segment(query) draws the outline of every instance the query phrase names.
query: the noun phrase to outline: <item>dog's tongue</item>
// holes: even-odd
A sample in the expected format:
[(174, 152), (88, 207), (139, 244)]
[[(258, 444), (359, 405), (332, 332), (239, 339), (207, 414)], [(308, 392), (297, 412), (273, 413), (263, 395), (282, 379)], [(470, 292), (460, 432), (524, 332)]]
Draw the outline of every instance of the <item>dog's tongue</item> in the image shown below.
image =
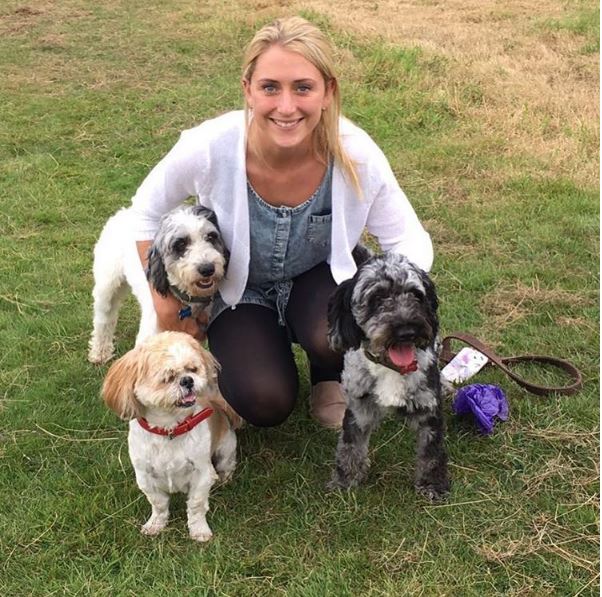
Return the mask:
[(196, 395), (192, 392), (191, 392), (185, 396), (181, 399), (180, 404), (185, 407), (193, 405), (196, 401)]
[(403, 372), (406, 372), (411, 370), (415, 370), (416, 360), (415, 350), (413, 344), (404, 344), (400, 345), (394, 346), (388, 350), (388, 355), (391, 362)]

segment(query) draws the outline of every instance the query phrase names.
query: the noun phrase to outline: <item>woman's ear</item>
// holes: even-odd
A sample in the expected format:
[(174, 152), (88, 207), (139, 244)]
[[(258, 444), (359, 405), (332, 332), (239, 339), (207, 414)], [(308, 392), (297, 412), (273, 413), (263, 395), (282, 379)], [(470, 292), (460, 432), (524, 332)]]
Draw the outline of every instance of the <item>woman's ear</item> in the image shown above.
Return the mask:
[(252, 109), (251, 95), (250, 88), (250, 82), (248, 79), (244, 78), (242, 79), (241, 80), (241, 86), (242, 86), (245, 99), (248, 108)]
[(324, 99), (322, 103), (322, 109), (325, 110), (330, 106), (333, 100), (335, 92), (337, 88), (337, 81), (334, 77), (325, 82), (325, 95)]

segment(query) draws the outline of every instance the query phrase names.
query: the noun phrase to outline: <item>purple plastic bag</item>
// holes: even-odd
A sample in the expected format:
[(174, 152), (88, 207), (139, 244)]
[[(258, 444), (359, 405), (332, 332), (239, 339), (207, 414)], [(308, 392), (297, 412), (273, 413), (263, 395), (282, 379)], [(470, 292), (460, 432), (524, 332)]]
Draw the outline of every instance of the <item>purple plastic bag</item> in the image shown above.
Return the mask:
[(472, 384), (459, 389), (458, 390), (452, 404), (453, 411), (458, 415), (472, 414), (479, 430), (484, 435), (492, 434), (496, 418), (503, 421), (507, 420), (509, 413), (509, 406), (504, 392), (497, 386), (490, 384)]

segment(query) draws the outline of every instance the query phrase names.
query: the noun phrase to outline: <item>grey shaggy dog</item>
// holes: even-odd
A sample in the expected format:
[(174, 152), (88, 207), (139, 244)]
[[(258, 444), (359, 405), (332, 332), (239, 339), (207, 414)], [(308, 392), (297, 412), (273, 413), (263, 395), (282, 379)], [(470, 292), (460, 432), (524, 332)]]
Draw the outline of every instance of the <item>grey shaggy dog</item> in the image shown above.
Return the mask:
[(189, 206), (171, 211), (162, 218), (148, 256), (148, 269), (144, 273), (132, 232), (135, 228), (134, 215), (131, 208), (120, 210), (108, 220), (103, 229), (94, 250), (94, 305), (93, 330), (89, 345), (88, 359), (94, 363), (104, 363), (114, 355), (114, 337), (120, 305), (130, 289), (140, 305), (141, 315), (136, 344), (159, 332), (155, 310), (149, 286), (149, 281), (155, 290), (165, 296), (172, 293), (182, 304), (180, 318), (199, 315), (200, 310), (208, 309), (219, 283), (225, 275), (229, 254), (224, 244), (214, 212), (201, 206)]
[(438, 301), (434, 285), (427, 274), (402, 256), (389, 253), (371, 257), (361, 265), (353, 278), (342, 283), (335, 292), (329, 304), (329, 339), (333, 349), (345, 353), (342, 383), (348, 403), (336, 451), (335, 467), (328, 485), (330, 489), (355, 487), (367, 478), (369, 467), (368, 447), (370, 436), (387, 414), (396, 413), (405, 416), (409, 424), (417, 432), (417, 455), (415, 486), (418, 492), (433, 501), (443, 499), (449, 491), (450, 485), (444, 441), (444, 423), (442, 413), (442, 395), (437, 350), (438, 319), (437, 315)]

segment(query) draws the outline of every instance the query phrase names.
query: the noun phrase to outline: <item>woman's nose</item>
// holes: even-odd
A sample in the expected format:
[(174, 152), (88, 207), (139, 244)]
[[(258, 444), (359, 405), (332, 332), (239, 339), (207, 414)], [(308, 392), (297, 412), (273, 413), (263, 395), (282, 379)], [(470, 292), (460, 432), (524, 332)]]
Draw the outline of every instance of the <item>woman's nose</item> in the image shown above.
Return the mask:
[(283, 90), (279, 96), (278, 107), (278, 111), (283, 115), (295, 113), (294, 112), (296, 108), (293, 94), (288, 90)]

